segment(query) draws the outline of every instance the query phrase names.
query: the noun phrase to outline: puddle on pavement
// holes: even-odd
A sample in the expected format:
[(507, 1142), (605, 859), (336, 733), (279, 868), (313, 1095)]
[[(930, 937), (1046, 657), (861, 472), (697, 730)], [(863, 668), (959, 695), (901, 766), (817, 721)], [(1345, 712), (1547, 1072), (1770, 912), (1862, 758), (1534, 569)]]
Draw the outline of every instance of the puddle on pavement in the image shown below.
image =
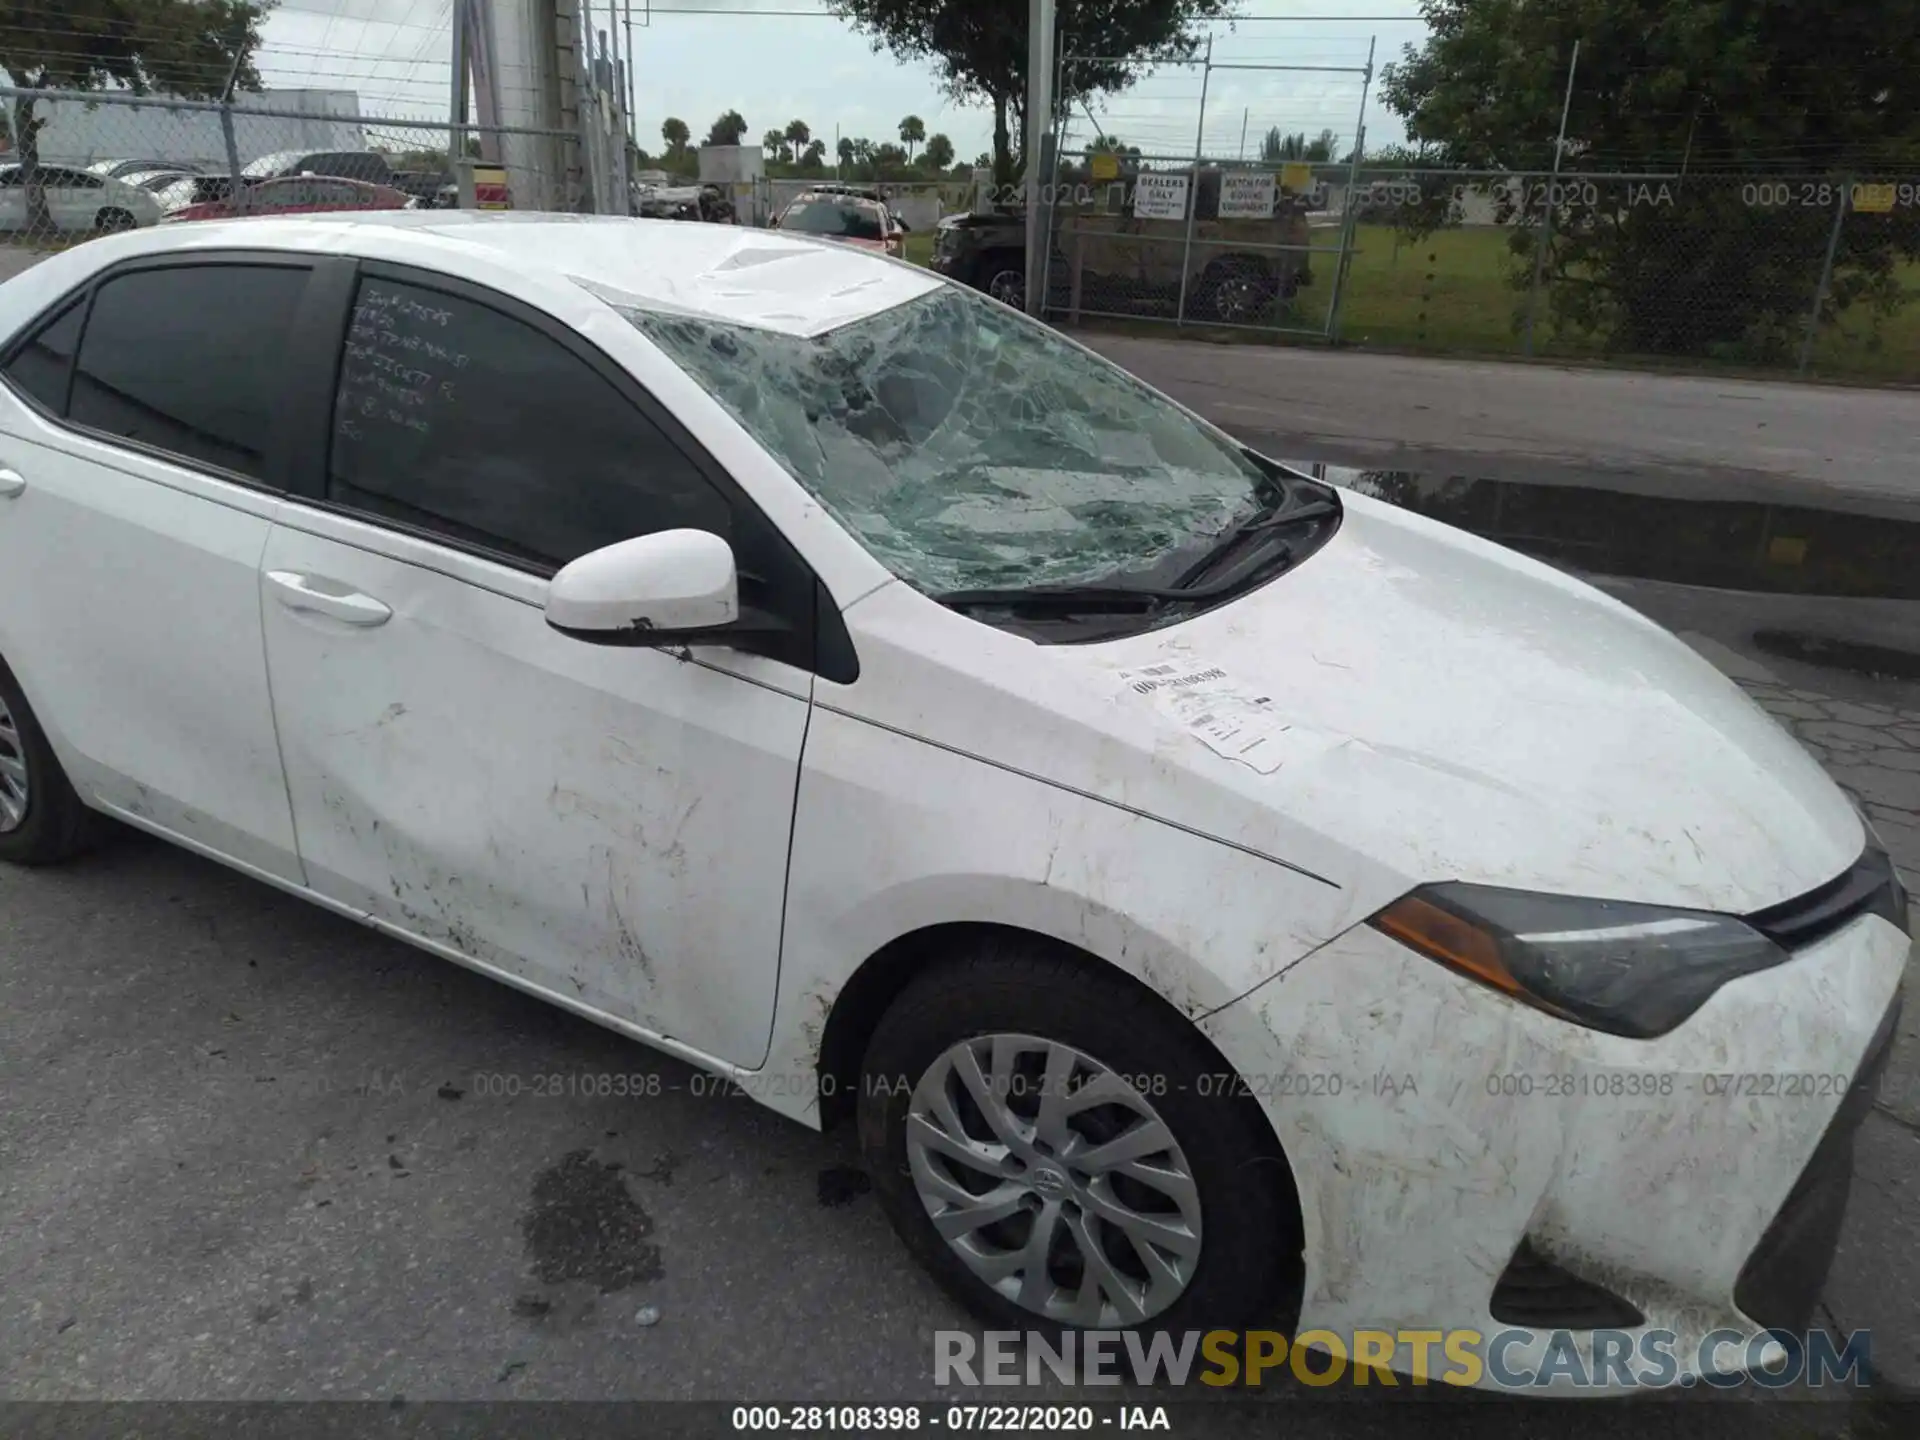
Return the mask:
[[(1920, 521), (1852, 507), (1843, 493), (1793, 503), (1684, 498), (1580, 484), (1516, 482), (1434, 472), (1370, 470), (1294, 461), (1301, 471), (1461, 528), (1569, 570), (1588, 575), (1818, 601), (1920, 601)], [(1845, 605), (1826, 608), (1825, 624), (1810, 629), (1779, 623), (1776, 609), (1750, 635), (1752, 645), (1765, 653), (1824, 669), (1883, 679), (1920, 681), (1920, 611), (1911, 625), (1888, 625), (1883, 615), (1866, 632), (1848, 633)]]
[(1826, 506), (1674, 498), (1570, 484), (1530, 484), (1418, 472), (1364, 470), (1308, 464), (1307, 472), (1570, 568), (1612, 576), (1739, 590), (1830, 597), (1920, 600), (1920, 520), (1898, 520), (1847, 509), (1842, 495)]

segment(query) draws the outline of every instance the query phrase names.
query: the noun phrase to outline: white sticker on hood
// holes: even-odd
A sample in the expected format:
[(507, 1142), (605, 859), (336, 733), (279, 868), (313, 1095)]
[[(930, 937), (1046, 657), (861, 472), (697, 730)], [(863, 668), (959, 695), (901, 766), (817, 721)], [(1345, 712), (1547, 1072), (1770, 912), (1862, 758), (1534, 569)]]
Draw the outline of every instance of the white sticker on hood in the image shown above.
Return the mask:
[(1277, 772), (1287, 755), (1284, 739), (1292, 727), (1273, 710), (1271, 697), (1235, 681), (1222, 667), (1188, 661), (1161, 664), (1118, 672), (1126, 692), (1149, 699), (1166, 715), (1216, 753), (1266, 774)]

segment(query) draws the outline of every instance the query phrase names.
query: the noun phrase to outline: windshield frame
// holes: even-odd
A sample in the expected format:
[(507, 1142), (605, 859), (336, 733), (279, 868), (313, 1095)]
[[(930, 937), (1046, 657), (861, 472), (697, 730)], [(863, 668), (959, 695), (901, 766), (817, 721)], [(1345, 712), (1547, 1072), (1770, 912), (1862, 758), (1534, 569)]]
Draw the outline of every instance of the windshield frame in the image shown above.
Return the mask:
[[(1216, 425), (1078, 341), (985, 296), (943, 280), (916, 295), (818, 332), (796, 332), (732, 320), (593, 289), (669, 363), (699, 386), (768, 460), (829, 514), (841, 531), (892, 577), (936, 603), (945, 603), (969, 619), (1047, 643), (1085, 643), (1156, 629), (1226, 605), (1294, 568), (1323, 546), (1340, 527), (1344, 514), (1338, 490), (1255, 452)], [(946, 303), (962, 307), (958, 320), (986, 323), (1049, 354), (1050, 363), (1072, 362), (1063, 373), (1069, 381), (1083, 379), (1100, 392), (1090, 433), (1098, 440), (1100, 404), (1112, 426), (1115, 391), (1125, 403), (1141, 405), (1141, 427), (1123, 409), (1117, 428), (1132, 435), (1172, 420), (1211, 449), (1217, 483), (1228, 483), (1241, 498), (1233, 515), (1207, 528), (1160, 532), (1161, 549), (1149, 555), (1122, 558), (1092, 574), (1021, 588), (1046, 604), (980, 604), (971, 592), (1003, 593), (1005, 584), (938, 584), (878, 544), (874, 532), (846, 513), (848, 498), (826, 483), (827, 451), (816, 438), (819, 470), (807, 473), (766, 429), (767, 417), (744, 414), (738, 376), (761, 357), (738, 358), (738, 346), (762, 346), (791, 373), (846, 368), (827, 348), (852, 338), (870, 354), (882, 352), (889, 325), (897, 337), (918, 308)], [(1155, 497), (1137, 502), (1151, 518), (1154, 505), (1179, 504), (1183, 468), (1142, 472), (1137, 459), (1102, 461), (1098, 451), (1077, 455), (1095, 465), (1056, 467), (1036, 458), (1034, 476), (1070, 481), (1092, 475), (1119, 485), (1147, 480)], [(1076, 610), (1057, 592), (1104, 587), (1160, 595), (1153, 605), (1131, 613), (1094, 603)], [(980, 379), (961, 366), (958, 390), (937, 395), (947, 403), (941, 425), (967, 408), (965, 390)], [(1201, 568), (1207, 572), (1187, 593), (1164, 595), (1154, 587)], [(890, 474), (888, 496), (910, 484), (881, 455), (880, 468)], [(700, 361), (701, 339), (734, 358), (723, 367), (711, 355)], [(1131, 495), (1104, 504), (1126, 523)], [(962, 526), (962, 538), (991, 540), (995, 530), (971, 531)], [(821, 415), (807, 413), (805, 430), (819, 429)], [(1154, 450), (1155, 468), (1176, 462)], [(1055, 498), (1037, 503), (1070, 507), (1075, 501)], [(1162, 496), (1156, 486), (1163, 475), (1173, 490)], [(1054, 560), (1083, 559), (1055, 548)], [(1051, 419), (1038, 425), (1044, 439)], [(885, 361), (874, 372), (886, 378)], [(1302, 524), (1288, 522), (1299, 511)]]

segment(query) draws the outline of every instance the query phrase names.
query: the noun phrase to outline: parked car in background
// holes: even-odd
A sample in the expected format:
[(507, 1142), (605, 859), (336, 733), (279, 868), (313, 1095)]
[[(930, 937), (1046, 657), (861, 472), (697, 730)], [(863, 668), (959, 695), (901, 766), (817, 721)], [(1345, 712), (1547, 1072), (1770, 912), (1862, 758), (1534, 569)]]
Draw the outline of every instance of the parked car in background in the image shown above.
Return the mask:
[(247, 164), (242, 171), (243, 180), (254, 183), (300, 175), (309, 175), (349, 179), (390, 186), (394, 183), (394, 173), (385, 155), (373, 150), (354, 151), (286, 151), (263, 156)]
[(85, 167), (89, 173), (115, 179), (130, 179), (135, 172), (152, 171), (164, 169), (183, 171), (198, 169), (193, 164), (173, 160), (151, 159), (105, 159), (96, 161)]
[[(162, 216), (161, 206), (153, 195), (137, 186), (82, 169), (42, 165), (37, 170), (53, 230), (63, 233), (124, 230), (158, 223)], [(0, 167), (0, 230), (19, 231), (28, 227), (28, 199), (22, 166), (14, 162)]]
[(183, 179), (194, 180), (199, 178), (197, 172), (169, 167), (134, 171), (120, 177), (124, 182), (156, 194), (168, 185)]
[(773, 228), (795, 233), (811, 235), (894, 256), (902, 255), (907, 227), (874, 192), (855, 193), (844, 187), (818, 186), (799, 195), (775, 221)]
[(265, 182), (247, 188), (241, 195), (207, 203), (191, 204), (166, 216), (168, 221), (197, 221), (248, 216), (369, 210), (373, 211), (410, 208), (413, 199), (396, 188), (352, 180), (304, 175)]
[(422, 208), (435, 208), (439, 196), (449, 187), (457, 187), (451, 175), (447, 171), (396, 170), (391, 173), (390, 185), (416, 200)]
[[(1083, 301), (1090, 311), (1126, 314), (1165, 314), (1180, 306), (1183, 290), (1188, 315), (1231, 324), (1257, 323), (1311, 282), (1311, 229), (1305, 199), (1282, 192), (1268, 218), (1220, 218), (1221, 172), (1205, 169), (1200, 176), (1194, 221), (1140, 217), (1133, 213), (1133, 183), (1125, 181), (1101, 188), (1092, 203), (1055, 210), (1055, 240), (1049, 284), (1049, 305), (1069, 305), (1075, 264), (1080, 269)], [(955, 214), (940, 221), (931, 264), (937, 272), (1023, 309), (1026, 284), (1026, 220), (1023, 208)]]

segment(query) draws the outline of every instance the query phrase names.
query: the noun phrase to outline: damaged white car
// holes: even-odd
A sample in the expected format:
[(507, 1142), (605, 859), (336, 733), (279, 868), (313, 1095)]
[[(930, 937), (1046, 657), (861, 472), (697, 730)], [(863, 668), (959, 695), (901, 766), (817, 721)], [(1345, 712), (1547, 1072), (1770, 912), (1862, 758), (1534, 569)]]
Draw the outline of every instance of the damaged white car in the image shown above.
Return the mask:
[(1836, 1241), (1855, 1127), (1888, 1044), (1910, 941), (1899, 878), (1852, 804), (1787, 735), (1687, 647), (1604, 595), (1500, 547), (1287, 471), (1051, 330), (921, 269), (798, 236), (646, 221), (433, 213), (200, 225), (112, 237), (47, 259), (0, 290), (0, 859), (41, 864), (77, 854), (110, 815), (712, 1069), (805, 1125), (855, 1118), (882, 1205), (914, 1253), (996, 1328), (1426, 1330), (1675, 1333), (1806, 1324)]

